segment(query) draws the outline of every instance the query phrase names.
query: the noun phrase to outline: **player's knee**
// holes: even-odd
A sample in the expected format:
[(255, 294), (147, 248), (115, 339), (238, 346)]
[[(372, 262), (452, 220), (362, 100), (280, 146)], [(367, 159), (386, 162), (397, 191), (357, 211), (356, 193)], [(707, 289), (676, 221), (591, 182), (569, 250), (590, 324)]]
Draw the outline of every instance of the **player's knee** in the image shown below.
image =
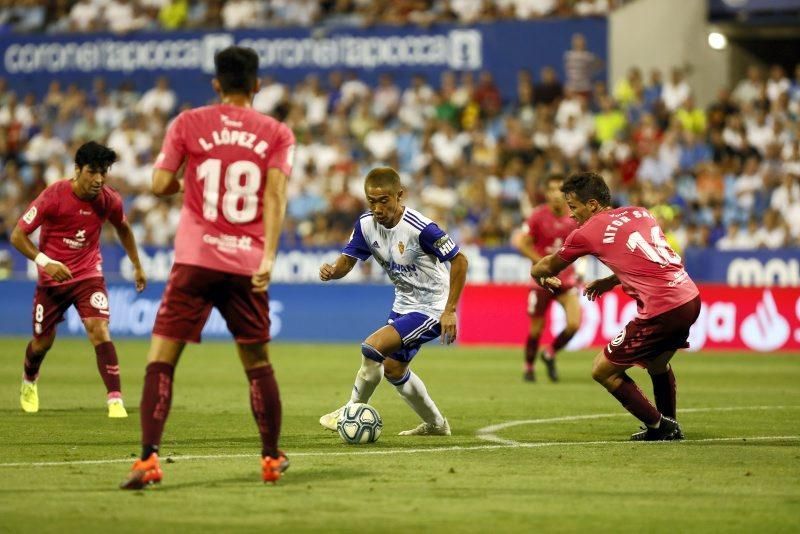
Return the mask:
[(387, 380), (391, 383), (395, 385), (401, 385), (400, 382), (406, 377), (407, 373), (407, 369), (403, 367), (391, 367), (391, 368), (384, 366), (384, 375)]
[(529, 335), (536, 337), (540, 336), (543, 330), (543, 321), (532, 320), (530, 324), (529, 331)]
[(90, 340), (95, 344), (104, 343), (102, 342), (110, 341), (110, 335), (108, 329), (108, 323), (105, 321), (96, 320), (98, 321), (86, 321), (85, 326), (87, 334)]
[(567, 322), (567, 323), (564, 329), (564, 334), (570, 338), (574, 336), (578, 331), (580, 326), (580, 322)]
[(49, 337), (45, 338), (34, 338), (31, 342), (31, 350), (36, 354), (44, 354), (48, 352), (51, 348), (54, 342), (54, 337)]
[(592, 379), (601, 384), (605, 384), (608, 378), (608, 374), (602, 367), (598, 365), (594, 365), (592, 369)]
[(374, 347), (370, 343), (364, 342), (361, 346), (362, 355), (369, 360), (379, 363), (383, 363), (385, 359), (381, 352)]

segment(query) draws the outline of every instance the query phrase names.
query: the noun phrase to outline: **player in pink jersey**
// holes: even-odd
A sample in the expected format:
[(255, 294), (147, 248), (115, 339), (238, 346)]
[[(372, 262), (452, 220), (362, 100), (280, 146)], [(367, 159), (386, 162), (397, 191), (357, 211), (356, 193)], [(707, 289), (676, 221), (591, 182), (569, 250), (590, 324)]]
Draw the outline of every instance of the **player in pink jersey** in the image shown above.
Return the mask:
[(221, 103), (183, 112), (172, 122), (154, 167), (153, 192), (158, 195), (172, 195), (182, 190), (177, 171), (185, 164), (183, 183), (184, 201), (175, 243), (175, 261), (154, 325), (140, 409), (143, 451), (121, 488), (138, 489), (161, 480), (162, 474), (157, 454), (171, 402), (174, 370), (187, 342), (200, 342), (201, 331), (213, 307), (219, 310), (232, 334), (249, 382), (250, 403), (262, 440), (262, 480), (276, 482), (289, 465), (284, 453), (278, 449), (281, 418), (281, 403), (277, 384), (267, 351), (270, 324), (267, 292), (287, 202), (286, 187), (291, 170), (295, 139), (289, 127), (252, 109), (251, 102), (259, 87), (257, 54), (251, 49), (232, 46), (215, 54), (216, 75), (211, 84), (221, 99)]
[[(125, 217), (122, 200), (117, 192), (104, 184), (106, 172), (116, 159), (116, 152), (93, 141), (80, 146), (75, 156), (75, 174), (72, 179), (59, 181), (44, 190), (31, 204), (12, 232), (11, 243), (23, 254), (37, 264), (39, 276), (33, 304), (33, 339), (27, 344), (20, 400), (24, 412), (37, 412), (39, 408), (37, 379), (43, 359), (54, 343), (57, 326), (70, 306), (75, 306), (85, 326), (87, 335), (95, 350), (98, 368), (107, 389), (108, 416), (114, 418), (127, 417), (121, 394), (119, 362), (108, 328), (110, 313), (99, 244), (103, 222), (107, 220), (112, 224), (133, 265), (136, 290), (141, 292), (147, 283), (139, 259), (134, 235)], [(28, 236), (41, 227), (38, 249)]]
[[(698, 288), (686, 273), (680, 257), (669, 246), (655, 219), (646, 209), (638, 207), (611, 208), (610, 192), (602, 177), (594, 173), (580, 173), (570, 177), (561, 188), (571, 212), (581, 227), (571, 233), (558, 252), (547, 256), (532, 267), (531, 275), (542, 287), (557, 289), (561, 282), (555, 276), (582, 255), (593, 255), (611, 269), (613, 275), (587, 284), (584, 292), (591, 301), (620, 283), (624, 292), (637, 301), (637, 315), (594, 359), (592, 377), (607, 389), (626, 409), (646, 425), (644, 430), (631, 436), (632, 440), (658, 441), (683, 439), (682, 431), (676, 420), (676, 391), (675, 378), (669, 362), (677, 350), (686, 347), (690, 328), (699, 315), (701, 304)], [(625, 371), (634, 365), (646, 368), (653, 382), (656, 407), (651, 403)]]
[[(541, 350), (540, 357), (545, 362), (550, 380), (554, 382), (558, 381), (555, 356), (566, 345), (579, 329), (581, 320), (581, 310), (578, 297), (577, 280), (574, 266), (570, 265), (558, 275), (562, 283), (558, 290), (549, 291), (535, 284), (531, 289), (528, 302), (528, 313), (530, 317), (529, 333), (526, 342), (524, 380), (535, 382), (534, 366), (539, 344), (539, 338), (544, 328), (546, 314), (551, 302), (556, 301), (563, 307), (566, 317), (565, 329), (549, 345)], [(546, 193), (547, 203), (535, 209), (521, 229), (512, 236), (511, 244), (523, 255), (532, 260), (534, 264), (548, 254), (556, 252), (570, 233), (578, 226), (570, 216), (563, 194), (560, 190), (564, 178), (560, 175), (550, 175), (546, 181)]]

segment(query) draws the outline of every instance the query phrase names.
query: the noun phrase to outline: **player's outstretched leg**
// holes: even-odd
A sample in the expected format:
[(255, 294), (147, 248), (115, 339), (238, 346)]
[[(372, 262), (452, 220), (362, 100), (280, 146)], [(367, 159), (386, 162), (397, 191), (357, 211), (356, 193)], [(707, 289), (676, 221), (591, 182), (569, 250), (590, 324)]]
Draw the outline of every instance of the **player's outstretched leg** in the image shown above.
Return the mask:
[(277, 482), (289, 466), (289, 462), (286, 456), (278, 447), (281, 426), (282, 408), (278, 386), (272, 366), (269, 364), (248, 369), (246, 371), (250, 386), (250, 400), (252, 413), (257, 424), (262, 443), (262, 478), (264, 482)]
[(400, 395), (405, 401), (424, 422), (413, 429), (400, 432), (399, 435), (409, 436), (418, 435), (451, 435), (451, 430), (448, 422), (429, 395), (425, 386), (421, 379), (408, 368), (398, 379), (387, 374), (387, 379), (394, 385)]
[(26, 348), (26, 352), (24, 361), (22, 382), (20, 390), (20, 405), (24, 412), (31, 413), (36, 413), (39, 409), (39, 403), (37, 381), (39, 370), (49, 347), (52, 343), (52, 339), (46, 349), (42, 350), (42, 347), (34, 347), (34, 341), (29, 342)]
[(553, 382), (559, 382), (559, 376), (556, 363), (556, 355), (574, 336), (576, 332), (573, 328), (567, 327), (556, 337), (548, 347), (543, 348), (540, 353), (540, 357), (545, 364), (547, 369), (548, 378)]
[(174, 364), (162, 361), (152, 361), (147, 365), (140, 408), (140, 415), (142, 431), (142, 456), (133, 465), (127, 479), (119, 486), (123, 489), (142, 489), (148, 485), (161, 482), (163, 475), (159, 462), (158, 453), (164, 426), (170, 410), (172, 393), (174, 370)]
[(595, 359), (592, 375), (594, 379), (605, 387), (620, 403), (627, 410), (646, 425), (646, 429), (631, 436), (631, 440), (638, 441), (666, 441), (682, 439), (682, 435), (678, 424), (672, 419), (663, 416), (647, 398), (632, 379), (625, 373), (626, 367), (617, 366), (608, 360), (601, 351)]
[(553, 340), (549, 346), (544, 348), (540, 355), (547, 368), (548, 378), (553, 382), (559, 382), (559, 376), (556, 364), (556, 355), (565, 347), (578, 331), (581, 321), (581, 309), (576, 290), (573, 289), (558, 295), (557, 300), (562, 306), (565, 311), (566, 323), (564, 330)]
[[(362, 361), (361, 366), (355, 378), (350, 400), (347, 404), (358, 403), (368, 403), (383, 376), (383, 366), (384, 356), (375, 348), (366, 342), (361, 345), (362, 357)], [(319, 420), (320, 424), (325, 428), (332, 431), (336, 431), (338, 418), (340, 418), (344, 405), (330, 413), (321, 416)]]
[(537, 356), (537, 352), (539, 344), (539, 335), (535, 335), (529, 334), (526, 340), (525, 351), (525, 360), (523, 378), (526, 381), (531, 382), (535, 382), (535, 361)]
[(92, 317), (84, 319), (84, 324), (89, 340), (94, 347), (98, 370), (107, 390), (107, 398), (108, 418), (126, 418), (127, 414), (122, 400), (119, 362), (114, 344), (111, 340), (108, 325), (108, 319)]
[(107, 390), (107, 395), (108, 417), (113, 418), (125, 418), (128, 416), (122, 400), (119, 362), (113, 342), (108, 341), (98, 344), (95, 349), (98, 370), (102, 378)]
[(664, 415), (676, 420), (676, 385), (675, 376), (671, 367), (668, 365), (666, 371), (659, 373), (652, 370), (648, 370), (653, 384), (654, 393), (657, 409)]

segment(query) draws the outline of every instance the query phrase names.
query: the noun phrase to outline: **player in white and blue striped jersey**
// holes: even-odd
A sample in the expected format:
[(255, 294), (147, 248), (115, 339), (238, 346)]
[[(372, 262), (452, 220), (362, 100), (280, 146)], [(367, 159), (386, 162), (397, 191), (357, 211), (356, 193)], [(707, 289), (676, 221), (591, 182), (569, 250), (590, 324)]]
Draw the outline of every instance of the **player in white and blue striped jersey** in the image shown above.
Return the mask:
[[(319, 277), (324, 281), (341, 278), (351, 271), (358, 260), (365, 260), (372, 256), (385, 270), (395, 287), (395, 299), (386, 325), (372, 333), (362, 344), (362, 365), (356, 377), (349, 403), (368, 403), (383, 376), (396, 387), (398, 392), (423, 421), (419, 426), (399, 435), (451, 435), (449, 424), (429, 395), (423, 381), (408, 368), (422, 344), (441, 336), (443, 344), (451, 344), (456, 338), (456, 308), (465, 283), (468, 263), (456, 244), (435, 223), (418, 212), (403, 205), (403, 190), (397, 173), (393, 168), (379, 167), (370, 171), (365, 180), (365, 192), (370, 211), (357, 220), (349, 242), (333, 265), (322, 264)], [(327, 429), (334, 430), (343, 407), (320, 418), (320, 424)], [(449, 271), (445, 263), (450, 262)]]

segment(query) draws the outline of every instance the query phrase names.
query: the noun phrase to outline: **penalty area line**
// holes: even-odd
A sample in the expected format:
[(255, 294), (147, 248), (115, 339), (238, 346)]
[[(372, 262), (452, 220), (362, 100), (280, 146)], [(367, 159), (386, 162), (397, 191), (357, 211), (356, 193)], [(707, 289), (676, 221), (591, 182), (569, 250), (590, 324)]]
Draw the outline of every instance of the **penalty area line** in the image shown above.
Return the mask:
[[(409, 454), (480, 451), (502, 449), (527, 449), (553, 447), (564, 447), (602, 445), (622, 445), (639, 446), (643, 444), (651, 446), (659, 444), (672, 444), (676, 446), (699, 443), (733, 442), (740, 441), (745, 442), (793, 441), (800, 440), (799, 434), (789, 436), (748, 436), (694, 439), (677, 442), (639, 442), (606, 440), (575, 442), (517, 442), (506, 444), (492, 444), (469, 446), (459, 446), (420, 448), (396, 448), (380, 450), (354, 451), (320, 451), (300, 452), (288, 455), (290, 458), (305, 457), (375, 456), (402, 454)], [(121, 458), (117, 459), (61, 461), (47, 462), (22, 462), (0, 463), (0, 468), (77, 466), (78, 465), (97, 465), (127, 463), (131, 462), (133, 458)], [(258, 454), (249, 454), (240, 454), (182, 455), (173, 457), (164, 457), (179, 462), (185, 460), (205, 460), (251, 458), (259, 458)]]

